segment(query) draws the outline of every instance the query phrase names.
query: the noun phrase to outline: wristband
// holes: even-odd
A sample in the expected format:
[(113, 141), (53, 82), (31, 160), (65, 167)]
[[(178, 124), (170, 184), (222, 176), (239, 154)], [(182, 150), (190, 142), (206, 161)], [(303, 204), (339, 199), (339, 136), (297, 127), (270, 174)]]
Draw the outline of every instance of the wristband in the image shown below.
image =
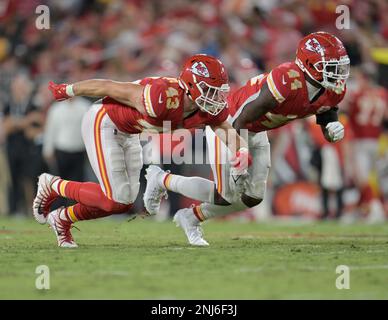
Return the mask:
[(66, 88), (66, 94), (70, 97), (74, 97), (75, 95), (73, 89), (73, 84), (69, 85), (67, 85)]

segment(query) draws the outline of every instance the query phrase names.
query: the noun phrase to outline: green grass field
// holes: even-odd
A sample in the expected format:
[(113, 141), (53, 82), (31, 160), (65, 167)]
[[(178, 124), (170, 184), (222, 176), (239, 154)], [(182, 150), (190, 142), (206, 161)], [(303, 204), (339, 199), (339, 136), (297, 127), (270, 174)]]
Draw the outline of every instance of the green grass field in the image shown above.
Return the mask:
[[(79, 249), (61, 249), (56, 247), (53, 231), (30, 220), (0, 218), (0, 299), (7, 299), (235, 299), (388, 299), (388, 224), (378, 225), (338, 225), (332, 222), (326, 223), (303, 224), (276, 222), (261, 224), (243, 224), (235, 222), (210, 222), (204, 225), (206, 238), (212, 245), (207, 248), (194, 248), (187, 245), (183, 233), (172, 222), (160, 223), (140, 219), (130, 222), (119, 220), (107, 220), (82, 222), (77, 225), (82, 231), (73, 230)], [(35, 288), (35, 270), (38, 265), (47, 265), (50, 270), (50, 290), (39, 290)], [(338, 265), (350, 266), (350, 289), (338, 290), (335, 285), (336, 276), (335, 270)]]

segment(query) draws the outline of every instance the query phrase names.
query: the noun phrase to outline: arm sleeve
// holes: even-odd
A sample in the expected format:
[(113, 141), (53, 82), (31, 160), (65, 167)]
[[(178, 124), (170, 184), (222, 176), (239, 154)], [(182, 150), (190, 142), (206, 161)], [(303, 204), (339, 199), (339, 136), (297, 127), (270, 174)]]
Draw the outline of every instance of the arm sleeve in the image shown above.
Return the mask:
[(327, 111), (316, 115), (316, 122), (319, 126), (320, 125), (326, 126), (328, 123), (338, 121), (338, 107), (333, 107)]
[(142, 99), (145, 110), (148, 116), (155, 118), (160, 117), (166, 109), (167, 98), (166, 91), (167, 89), (165, 84), (156, 81), (151, 84), (147, 84), (144, 86)]

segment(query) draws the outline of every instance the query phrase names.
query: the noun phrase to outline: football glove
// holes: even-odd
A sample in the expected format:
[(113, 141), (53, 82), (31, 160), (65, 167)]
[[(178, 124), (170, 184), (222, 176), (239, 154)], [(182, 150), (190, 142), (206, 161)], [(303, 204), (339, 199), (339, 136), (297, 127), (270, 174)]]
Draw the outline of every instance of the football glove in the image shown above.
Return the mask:
[(57, 84), (51, 81), (50, 81), (48, 85), (48, 89), (52, 92), (53, 97), (58, 101), (62, 101), (70, 98), (75, 96), (73, 95), (75, 95), (73, 91), (73, 85), (63, 84)]
[(246, 169), (252, 164), (252, 157), (249, 152), (248, 149), (243, 147), (244, 148), (240, 148), (237, 152), (236, 155), (231, 158), (230, 163), (232, 167), (238, 170), (244, 171)]
[(331, 122), (327, 124), (325, 128), (326, 128), (328, 136), (331, 142), (335, 142), (340, 140), (344, 138), (344, 127), (341, 122), (337, 121), (333, 122)]

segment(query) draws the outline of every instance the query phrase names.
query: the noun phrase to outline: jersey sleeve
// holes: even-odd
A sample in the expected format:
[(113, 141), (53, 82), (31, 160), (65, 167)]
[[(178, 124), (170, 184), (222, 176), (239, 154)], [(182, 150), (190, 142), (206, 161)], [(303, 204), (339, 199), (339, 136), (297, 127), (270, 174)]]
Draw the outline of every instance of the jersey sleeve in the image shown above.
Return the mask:
[(148, 116), (155, 118), (159, 117), (165, 112), (166, 108), (167, 99), (166, 92), (167, 89), (165, 83), (162, 81), (153, 81), (155, 82), (145, 84), (143, 91), (143, 95), (142, 99), (145, 110)]
[[(284, 102), (289, 95), (291, 91), (291, 86), (292, 84), (290, 80), (288, 72), (292, 72), (296, 73), (297, 71), (289, 69), (287, 73), (287, 68), (280, 66), (278, 66), (271, 71), (268, 75), (266, 80), (269, 89), (275, 99), (280, 103)], [(298, 81), (297, 79), (294, 79), (293, 82)]]

